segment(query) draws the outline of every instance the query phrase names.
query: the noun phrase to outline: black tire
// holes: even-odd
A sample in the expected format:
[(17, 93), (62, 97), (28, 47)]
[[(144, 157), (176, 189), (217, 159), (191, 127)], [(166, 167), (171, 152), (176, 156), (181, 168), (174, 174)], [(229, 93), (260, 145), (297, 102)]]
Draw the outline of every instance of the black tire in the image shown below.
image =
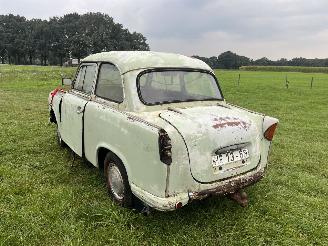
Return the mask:
[(95, 168), (95, 167), (92, 163), (87, 160), (88, 159), (83, 158), (83, 162), (86, 167), (92, 169), (90, 168)]
[(104, 173), (106, 181), (107, 190), (109, 195), (113, 201), (123, 207), (132, 207), (132, 200), (133, 196), (131, 190), (128, 180), (128, 177), (124, 166), (121, 160), (117, 156), (110, 152), (106, 156), (104, 162)]
[(57, 141), (59, 146), (63, 148), (67, 146), (66, 145), (64, 141), (62, 140), (61, 135), (59, 131), (58, 125), (57, 124), (56, 133)]

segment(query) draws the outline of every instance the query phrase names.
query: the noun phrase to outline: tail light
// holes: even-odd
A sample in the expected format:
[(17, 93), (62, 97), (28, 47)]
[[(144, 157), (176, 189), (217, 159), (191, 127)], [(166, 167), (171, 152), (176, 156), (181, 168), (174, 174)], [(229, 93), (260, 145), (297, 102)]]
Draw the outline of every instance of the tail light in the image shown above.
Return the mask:
[(163, 129), (162, 128), (159, 132), (159, 137), (158, 141), (159, 149), (160, 160), (164, 163), (168, 165), (170, 165), (172, 162), (172, 155), (171, 148), (172, 150), (171, 140), (168, 135), (166, 131)]
[(278, 124), (279, 123), (274, 123), (274, 124), (267, 128), (268, 129), (264, 132), (264, 136), (267, 140), (272, 141), (274, 134), (275, 131)]

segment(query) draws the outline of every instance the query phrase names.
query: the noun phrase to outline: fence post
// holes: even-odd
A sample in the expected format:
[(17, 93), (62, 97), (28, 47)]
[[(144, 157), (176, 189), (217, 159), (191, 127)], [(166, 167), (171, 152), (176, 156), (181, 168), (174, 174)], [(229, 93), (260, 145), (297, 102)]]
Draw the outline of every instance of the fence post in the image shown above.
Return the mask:
[(241, 75), (239, 73), (238, 80), (238, 82), (237, 83), (239, 87)]
[(289, 87), (289, 82), (287, 76), (287, 75), (286, 73), (285, 84), (287, 90)]
[(310, 85), (312, 90), (314, 78), (312, 76), (311, 82)]

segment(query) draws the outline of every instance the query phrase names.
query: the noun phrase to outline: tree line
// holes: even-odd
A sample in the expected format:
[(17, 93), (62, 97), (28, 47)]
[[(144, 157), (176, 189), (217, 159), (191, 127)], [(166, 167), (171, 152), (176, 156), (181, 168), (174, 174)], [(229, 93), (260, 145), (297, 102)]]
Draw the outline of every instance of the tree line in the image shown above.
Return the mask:
[(141, 33), (131, 32), (120, 24), (114, 22), (113, 18), (106, 14), (98, 13), (89, 13), (81, 15), (77, 13), (73, 13), (58, 17), (53, 17), (48, 20), (36, 19), (29, 20), (22, 16), (9, 14), (10, 15), (0, 15), (0, 63), (20, 64), (61, 65), (68, 59), (73, 58), (80, 59), (90, 54), (106, 51), (123, 50), (149, 50), (149, 46), (146, 41), (146, 39)]
[(265, 57), (255, 60), (251, 59), (247, 57), (238, 55), (230, 51), (228, 51), (223, 53), (216, 57), (216, 56), (209, 57), (193, 56), (194, 57), (204, 61), (212, 68), (215, 69), (219, 68), (222, 69), (237, 69), (242, 66), (293, 66), (316, 67), (328, 67), (328, 59), (317, 59), (319, 58), (312, 59), (308, 59), (300, 57), (301, 58), (295, 58), (288, 60), (284, 58), (274, 61), (269, 59)]

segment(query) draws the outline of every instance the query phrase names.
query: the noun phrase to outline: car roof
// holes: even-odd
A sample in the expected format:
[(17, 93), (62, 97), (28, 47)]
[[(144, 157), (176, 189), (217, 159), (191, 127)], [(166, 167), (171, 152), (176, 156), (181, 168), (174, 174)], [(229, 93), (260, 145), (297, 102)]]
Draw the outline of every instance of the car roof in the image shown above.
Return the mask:
[(213, 70), (205, 63), (199, 59), (193, 58), (178, 54), (158, 52), (148, 51), (112, 51), (110, 52), (105, 52), (93, 54), (88, 56), (81, 61), (84, 62), (108, 62), (116, 65), (122, 74), (134, 70), (153, 68), (186, 68), (201, 69), (211, 71)]

